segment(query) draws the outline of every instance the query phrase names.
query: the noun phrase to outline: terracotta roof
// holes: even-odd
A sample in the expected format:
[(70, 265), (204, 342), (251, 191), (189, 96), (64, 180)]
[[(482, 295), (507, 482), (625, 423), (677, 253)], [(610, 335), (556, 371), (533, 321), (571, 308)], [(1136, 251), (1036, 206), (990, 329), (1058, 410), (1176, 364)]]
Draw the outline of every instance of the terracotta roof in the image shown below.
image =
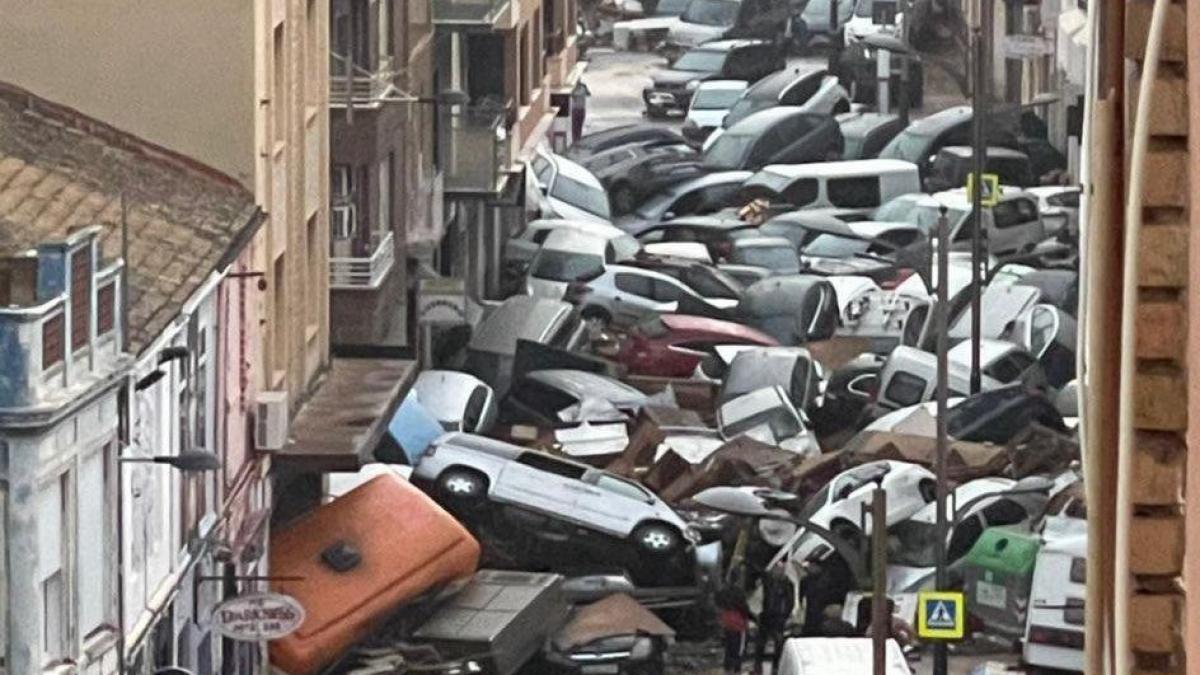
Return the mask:
[(125, 219), (128, 227), (129, 349), (136, 355), (160, 334), (213, 269), (228, 261), (227, 254), (241, 247), (258, 222), (252, 193), (222, 174), (155, 148), (147, 143), (49, 103), (0, 89), (0, 256), (13, 255), (47, 241), (58, 239), (83, 226), (101, 225), (102, 258), (113, 261), (121, 256), (122, 192), (125, 196)]

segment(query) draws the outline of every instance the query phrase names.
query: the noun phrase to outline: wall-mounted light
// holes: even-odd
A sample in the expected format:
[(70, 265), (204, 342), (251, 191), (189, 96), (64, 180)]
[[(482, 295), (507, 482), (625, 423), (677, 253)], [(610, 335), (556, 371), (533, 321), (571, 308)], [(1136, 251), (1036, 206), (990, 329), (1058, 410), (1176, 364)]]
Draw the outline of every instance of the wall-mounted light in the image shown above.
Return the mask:
[(141, 457), (120, 457), (118, 461), (122, 463), (148, 463), (163, 464), (184, 472), (199, 472), (214, 471), (222, 468), (222, 463), (219, 457), (213, 453), (205, 450), (185, 450), (176, 455), (172, 455)]

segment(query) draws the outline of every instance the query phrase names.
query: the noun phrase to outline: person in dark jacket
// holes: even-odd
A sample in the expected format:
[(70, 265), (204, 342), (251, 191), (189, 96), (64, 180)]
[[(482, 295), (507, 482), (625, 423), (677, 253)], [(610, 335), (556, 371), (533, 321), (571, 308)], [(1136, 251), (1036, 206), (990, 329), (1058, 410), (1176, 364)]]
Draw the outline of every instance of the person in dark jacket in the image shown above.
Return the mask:
[(762, 674), (766, 643), (769, 639), (772, 644), (772, 672), (776, 672), (782, 651), (786, 629), (795, 607), (795, 586), (786, 574), (785, 563), (779, 561), (762, 577), (762, 608), (759, 617), (756, 645), (756, 671)]
[(723, 633), (724, 655), (724, 668), (726, 675), (735, 675), (740, 672), (745, 644), (745, 636), (752, 618), (746, 599), (746, 595), (740, 584), (732, 583), (727, 585), (718, 592), (715, 599), (718, 612), (718, 621)]

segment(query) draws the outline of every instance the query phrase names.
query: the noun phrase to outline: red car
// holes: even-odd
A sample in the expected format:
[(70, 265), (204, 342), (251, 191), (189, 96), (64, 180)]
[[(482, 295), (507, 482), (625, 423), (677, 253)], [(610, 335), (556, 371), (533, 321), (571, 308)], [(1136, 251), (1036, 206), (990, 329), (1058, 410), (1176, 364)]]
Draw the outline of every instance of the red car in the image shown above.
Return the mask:
[(670, 377), (690, 377), (703, 358), (713, 353), (717, 345), (741, 345), (778, 346), (778, 342), (773, 338), (757, 330), (737, 323), (704, 317), (676, 314), (665, 314), (637, 326), (623, 344), (617, 360), (629, 369), (630, 374)]

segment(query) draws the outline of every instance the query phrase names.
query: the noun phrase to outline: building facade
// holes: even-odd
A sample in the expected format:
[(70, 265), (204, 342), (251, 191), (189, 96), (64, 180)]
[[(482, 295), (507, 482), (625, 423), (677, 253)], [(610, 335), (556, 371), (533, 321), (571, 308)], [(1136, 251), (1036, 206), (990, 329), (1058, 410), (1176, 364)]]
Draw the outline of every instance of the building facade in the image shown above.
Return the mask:
[(443, 197), (435, 158), (433, 90), (433, 35), (429, 0), (332, 0), (330, 21), (331, 263), (331, 339), (334, 345), (407, 345), (409, 341), (407, 260), (410, 248), (430, 245), (440, 234), (440, 223), (433, 222)]
[[(0, 248), (0, 400), (0, 463), (3, 467), (0, 524), (4, 553), (0, 561), (0, 644), (4, 644), (5, 672), (14, 675), (66, 671), (103, 675), (119, 672), (118, 521), (116, 461), (120, 453), (121, 417), (131, 359), (124, 353), (122, 261), (101, 258), (97, 237), (101, 228), (91, 227), (25, 251), (7, 246)], [(0, 230), (15, 226), (0, 216)]]

